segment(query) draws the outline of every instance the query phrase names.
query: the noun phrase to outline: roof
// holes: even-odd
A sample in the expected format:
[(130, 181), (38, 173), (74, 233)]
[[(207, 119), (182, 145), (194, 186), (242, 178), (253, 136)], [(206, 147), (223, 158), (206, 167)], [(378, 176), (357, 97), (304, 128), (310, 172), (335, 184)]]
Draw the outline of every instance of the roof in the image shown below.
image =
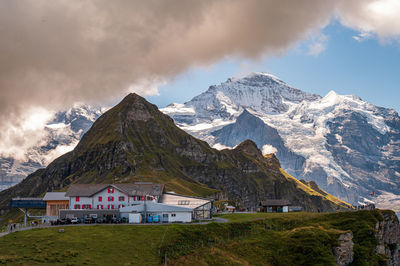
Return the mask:
[(291, 205), (290, 201), (286, 200), (278, 199), (268, 199), (260, 202), (260, 206), (286, 206)]
[[(146, 211), (149, 212), (190, 212), (193, 210), (190, 208), (183, 207), (171, 205), (159, 203), (150, 202), (146, 202)], [(120, 212), (144, 212), (144, 204), (140, 204), (138, 205), (129, 206), (121, 208), (120, 207)]]
[(160, 203), (171, 205), (180, 206), (193, 209), (197, 208), (213, 201), (212, 199), (203, 198), (191, 196), (186, 196), (173, 193), (168, 193), (168, 192), (163, 194), (160, 200)]
[(47, 192), (44, 197), (43, 200), (46, 201), (53, 201), (51, 200), (58, 201), (56, 200), (63, 201), (68, 201), (69, 199), (69, 198), (65, 196), (66, 192)]
[(46, 202), (41, 199), (43, 198), (23, 198), (17, 197), (19, 198), (12, 198), (10, 204), (11, 207), (14, 208), (46, 208)]
[(123, 183), (121, 184), (72, 184), (67, 191), (65, 195), (68, 196), (77, 196), (88, 197), (93, 195), (111, 186), (130, 196), (147, 196), (145, 195), (159, 196), (163, 194), (164, 188), (164, 184), (142, 183)]

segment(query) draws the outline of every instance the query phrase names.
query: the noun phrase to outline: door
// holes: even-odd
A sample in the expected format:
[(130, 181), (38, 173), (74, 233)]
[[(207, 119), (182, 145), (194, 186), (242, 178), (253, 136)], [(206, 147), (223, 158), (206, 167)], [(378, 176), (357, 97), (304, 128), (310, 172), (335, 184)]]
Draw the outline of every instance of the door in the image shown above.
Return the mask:
[(168, 222), (169, 221), (168, 216), (168, 214), (163, 214), (162, 219), (163, 222)]

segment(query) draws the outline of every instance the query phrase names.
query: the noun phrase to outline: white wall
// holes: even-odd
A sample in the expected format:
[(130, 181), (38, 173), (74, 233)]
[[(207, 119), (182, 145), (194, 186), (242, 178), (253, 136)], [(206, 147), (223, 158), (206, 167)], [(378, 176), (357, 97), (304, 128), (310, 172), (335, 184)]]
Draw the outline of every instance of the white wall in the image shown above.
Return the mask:
[[(79, 201), (76, 201), (76, 197), (70, 197), (70, 209), (74, 209), (74, 206), (77, 204), (79, 204), (81, 209), (82, 209), (82, 205), (92, 205), (92, 199), (89, 197), (79, 197)], [(93, 209), (93, 206), (92, 207)]]
[[(192, 213), (190, 212), (170, 212), (172, 213), (168, 213), (168, 222), (181, 222), (188, 223), (192, 221)], [(174, 216), (173, 218), (172, 214), (176, 214), (175, 218)], [(161, 216), (162, 218), (162, 213)]]
[[(79, 197), (79, 202), (76, 201), (76, 197), (70, 197), (70, 209), (74, 209), (75, 204), (79, 204), (81, 206), (84, 204), (90, 204), (92, 209), (97, 209), (97, 205), (103, 205), (103, 209), (108, 209), (108, 205), (113, 205), (114, 209), (118, 209), (118, 205), (131, 206), (129, 205), (140, 204), (144, 201), (134, 201), (132, 196), (129, 196), (115, 188), (114, 189), (113, 193), (109, 193), (108, 190), (109, 186), (103, 190), (97, 193), (91, 197)], [(108, 201), (108, 196), (114, 196), (114, 201)], [(124, 201), (119, 201), (119, 196), (124, 196)], [(158, 202), (158, 200), (155, 196), (152, 202)], [(102, 197), (102, 202), (99, 201), (99, 197)]]
[[(129, 200), (133, 201), (132, 200), (128, 195), (114, 188), (114, 192), (113, 193), (109, 193), (107, 188), (106, 188), (93, 196), (93, 209), (97, 209), (97, 205), (103, 205), (103, 209), (108, 209), (108, 205), (113, 205), (114, 209), (118, 209), (118, 206), (121, 205), (129, 206)], [(114, 197), (114, 201), (108, 201), (108, 200), (109, 195), (110, 196)], [(119, 201), (119, 197), (122, 197), (120, 196), (124, 196), (124, 200), (123, 201)], [(98, 197), (102, 197), (102, 201), (100, 202)]]

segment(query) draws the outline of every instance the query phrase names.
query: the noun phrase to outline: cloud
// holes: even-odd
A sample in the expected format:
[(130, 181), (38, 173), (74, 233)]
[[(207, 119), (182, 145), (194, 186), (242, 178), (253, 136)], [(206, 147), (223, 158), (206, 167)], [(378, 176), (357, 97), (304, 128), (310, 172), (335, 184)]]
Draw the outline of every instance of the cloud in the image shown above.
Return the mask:
[(224, 145), (220, 143), (217, 143), (213, 145), (212, 148), (219, 150), (228, 149), (233, 149), (232, 147)]
[(396, 0), (352, 0), (350, 1), (340, 1), (337, 8), (340, 22), (345, 26), (359, 31), (361, 39), (375, 35), (383, 42), (394, 40), (399, 40), (400, 36), (400, 21), (397, 16), (400, 14), (400, 1)]
[(327, 40), (328, 42), (328, 37), (325, 35), (321, 33), (312, 36), (310, 44), (308, 45), (308, 49), (307, 54), (313, 56), (317, 56), (325, 50), (326, 50)]
[(48, 133), (45, 129), (46, 123), (50, 121), (54, 117), (54, 113), (49, 112), (42, 108), (31, 108), (25, 112), (21, 116), (17, 118), (18, 122), (14, 122), (11, 117), (10, 121), (7, 121), (6, 125), (3, 129), (0, 140), (0, 155), (8, 157), (12, 157), (19, 160), (25, 160), (27, 151), (34, 146), (45, 144), (46, 138), (48, 137)]
[(371, 38), (372, 36), (372, 34), (367, 32), (362, 32), (357, 35), (353, 36), (353, 40), (354, 39), (359, 42), (361, 42)]
[[(163, 0), (132, 1), (122, 0), (84, 0), (80, 1), (62, 0), (20, 0), (16, 1), (0, 1), (0, 140), (12, 139), (11, 144), (24, 146), (25, 140), (17, 140), (21, 133), (28, 140), (33, 130), (24, 131), (22, 125), (30, 109), (39, 107), (49, 110), (66, 109), (77, 101), (92, 104), (107, 104), (120, 98), (129, 90), (144, 95), (157, 94), (158, 89), (154, 84), (161, 84), (192, 67), (209, 65), (227, 57), (243, 58), (253, 60), (264, 56), (281, 54), (294, 45), (327, 25), (334, 15), (346, 26), (362, 32), (370, 32), (383, 39), (399, 38), (400, 22), (397, 18), (399, 11), (398, 1), (390, 0), (299, 0), (295, 1), (289, 0), (202, 0)], [(315, 55), (324, 50), (324, 42), (317, 42), (310, 47), (310, 53)]]
[(266, 144), (266, 146), (265, 144), (262, 148), (262, 153), (263, 155), (272, 154), (276, 154), (278, 151), (274, 146)]

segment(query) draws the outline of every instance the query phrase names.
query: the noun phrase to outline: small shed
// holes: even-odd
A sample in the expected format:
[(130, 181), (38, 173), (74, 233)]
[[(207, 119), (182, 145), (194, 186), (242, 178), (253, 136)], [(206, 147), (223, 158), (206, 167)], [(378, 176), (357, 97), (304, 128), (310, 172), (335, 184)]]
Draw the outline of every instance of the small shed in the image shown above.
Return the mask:
[(233, 206), (225, 204), (225, 210), (228, 212), (233, 212), (231, 213), (235, 212), (235, 209), (237, 209)]
[(269, 199), (261, 201), (260, 202), (259, 206), (261, 212), (287, 212), (289, 211), (289, 207), (291, 204), (288, 200), (276, 199)]

